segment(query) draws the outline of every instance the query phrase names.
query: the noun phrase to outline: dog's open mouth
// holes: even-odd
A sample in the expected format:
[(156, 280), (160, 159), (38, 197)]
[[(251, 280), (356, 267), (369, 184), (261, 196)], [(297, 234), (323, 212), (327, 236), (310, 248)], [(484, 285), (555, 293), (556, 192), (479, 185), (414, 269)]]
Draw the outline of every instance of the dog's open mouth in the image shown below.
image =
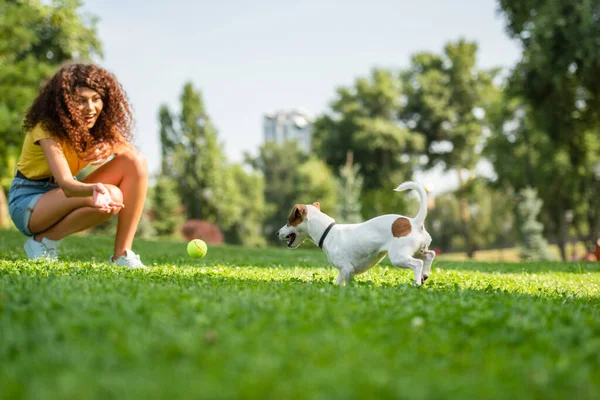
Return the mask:
[(288, 241), (287, 246), (290, 247), (291, 247), (294, 242), (296, 238), (296, 234), (294, 233), (290, 233), (290, 234), (286, 236), (286, 238)]

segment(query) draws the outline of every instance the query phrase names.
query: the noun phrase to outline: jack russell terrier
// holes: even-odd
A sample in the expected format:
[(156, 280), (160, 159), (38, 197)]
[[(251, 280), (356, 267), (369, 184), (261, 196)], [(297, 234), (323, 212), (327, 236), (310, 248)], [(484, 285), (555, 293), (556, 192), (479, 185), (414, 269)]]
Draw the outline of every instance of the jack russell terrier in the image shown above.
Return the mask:
[(353, 276), (364, 272), (381, 262), (387, 255), (394, 266), (413, 269), (415, 285), (419, 286), (428, 278), (436, 252), (428, 249), (432, 239), (423, 224), (427, 214), (427, 196), (423, 187), (413, 182), (405, 182), (396, 188), (395, 191), (416, 190), (420, 198), (420, 207), (416, 216), (412, 218), (394, 214), (379, 216), (359, 224), (336, 224), (334, 219), (320, 211), (320, 205), (317, 201), (311, 205), (299, 204), (294, 206), (288, 218), (288, 223), (278, 231), (278, 239), (287, 241), (287, 247), (296, 248), (304, 241), (310, 239), (325, 252), (330, 263), (340, 270), (335, 285), (348, 284)]

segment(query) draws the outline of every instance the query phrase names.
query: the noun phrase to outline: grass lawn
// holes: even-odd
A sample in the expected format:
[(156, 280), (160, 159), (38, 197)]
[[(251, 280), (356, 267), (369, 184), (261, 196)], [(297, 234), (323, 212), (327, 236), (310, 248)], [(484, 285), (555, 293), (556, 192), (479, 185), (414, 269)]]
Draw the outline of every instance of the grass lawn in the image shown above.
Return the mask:
[(62, 263), (26, 262), (22, 244), (24, 238), (14, 231), (0, 231), (0, 399), (152, 399), (156, 398), (361, 399), (372, 398), (439, 399), (600, 399), (600, 263), (500, 263), (436, 261), (430, 278), (421, 289), (411, 286), (411, 271), (394, 269), (386, 263), (358, 277), (352, 285), (343, 289), (332, 285), (336, 275), (321, 252), (310, 250), (265, 249), (261, 250), (212, 246), (204, 260), (188, 259), (183, 242), (137, 241), (134, 248), (151, 268), (144, 270), (120, 269), (105, 264), (113, 246), (109, 237), (70, 237), (62, 243)]

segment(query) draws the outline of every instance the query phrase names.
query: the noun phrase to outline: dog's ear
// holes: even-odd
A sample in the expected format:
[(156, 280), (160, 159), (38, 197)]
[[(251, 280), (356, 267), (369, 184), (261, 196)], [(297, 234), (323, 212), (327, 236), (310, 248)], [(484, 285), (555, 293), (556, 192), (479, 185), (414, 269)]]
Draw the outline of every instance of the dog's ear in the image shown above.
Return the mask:
[(301, 204), (296, 204), (293, 208), (288, 217), (288, 225), (295, 226), (302, 222), (302, 221), (307, 214), (307, 210), (305, 205)]
[(320, 203), (317, 201), (313, 203), (313, 206), (317, 208), (319, 211), (320, 209)]
[(307, 209), (303, 204), (301, 205), (297, 205), (295, 208), (295, 214), (296, 218), (302, 218), (306, 216), (307, 214)]
[(295, 205), (292, 209), (289, 215), (288, 216), (288, 225), (289, 225), (293, 222), (296, 217), (297, 207), (297, 205)]

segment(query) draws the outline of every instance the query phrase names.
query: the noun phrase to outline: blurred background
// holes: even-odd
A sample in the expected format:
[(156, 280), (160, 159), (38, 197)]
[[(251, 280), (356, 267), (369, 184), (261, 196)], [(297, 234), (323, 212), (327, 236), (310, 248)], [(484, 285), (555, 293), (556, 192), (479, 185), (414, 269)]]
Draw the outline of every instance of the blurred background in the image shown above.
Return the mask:
[[(321, 201), (322, 209), (341, 223), (359, 222), (383, 213), (416, 214), (419, 200), (409, 194), (392, 192), (404, 180), (416, 180), (428, 188), (430, 213), (426, 222), (436, 251), (449, 257), (500, 260), (593, 260), (597, 257), (600, 219), (600, 0), (468, 0), (456, 2), (434, 1), (308, 1), (300, 3), (260, 0), (254, 2), (232, 1), (0, 0), (0, 227), (14, 229), (7, 212), (6, 197), (23, 140), (21, 122), (40, 85), (67, 60), (92, 61), (114, 73), (127, 91), (136, 117), (135, 143), (148, 160), (153, 178), (138, 237), (183, 240), (200, 237), (208, 242), (263, 247), (277, 244), (275, 236), (294, 204)], [(114, 233), (115, 220), (96, 228), (92, 233)]]

